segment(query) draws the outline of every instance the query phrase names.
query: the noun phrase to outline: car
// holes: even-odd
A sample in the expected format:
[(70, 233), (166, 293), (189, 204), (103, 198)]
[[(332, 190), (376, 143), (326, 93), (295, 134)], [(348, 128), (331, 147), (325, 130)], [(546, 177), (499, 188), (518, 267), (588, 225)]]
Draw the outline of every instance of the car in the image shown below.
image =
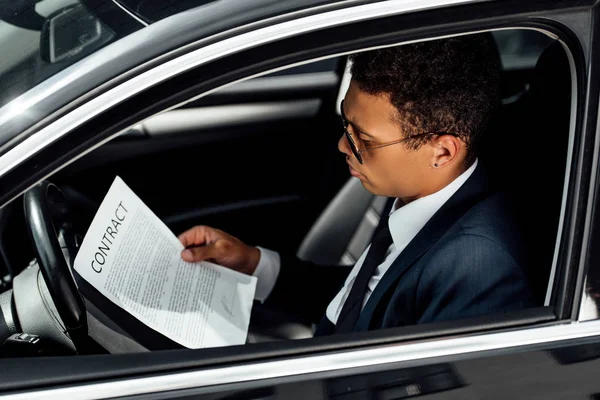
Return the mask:
[[(585, 0), (522, 1), (442, 0), (294, 0), (174, 0), (169, 2), (145, 0), (0, 0), (0, 270), (2, 277), (0, 299), (0, 399), (166, 399), (398, 399), (411, 397), (473, 399), (489, 398), (600, 399), (600, 383), (596, 377), (600, 362), (600, 234), (598, 220), (598, 107), (600, 70), (597, 2)], [(253, 305), (247, 344), (190, 350), (122, 325), (119, 314), (86, 295), (85, 283), (72, 270), (73, 260), (92, 219), (115, 176), (120, 176), (175, 234), (199, 223), (219, 227), (249, 243), (294, 253), (307, 260), (351, 266), (366, 247), (380, 216), (384, 199), (369, 193), (349, 173), (336, 144), (343, 133), (339, 105), (349, 84), (349, 55), (360, 51), (490, 31), (496, 42), (502, 62), (502, 100), (480, 154), (490, 163), (495, 181), (515, 197), (532, 266), (529, 276), (538, 306), (511, 313), (314, 338), (314, 323), (266, 303)]]

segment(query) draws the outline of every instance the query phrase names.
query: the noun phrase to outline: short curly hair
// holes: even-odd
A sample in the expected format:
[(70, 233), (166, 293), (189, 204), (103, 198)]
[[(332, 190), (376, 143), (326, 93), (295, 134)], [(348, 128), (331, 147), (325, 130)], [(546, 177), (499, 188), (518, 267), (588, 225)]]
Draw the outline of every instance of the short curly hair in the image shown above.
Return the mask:
[[(499, 102), (499, 85), (501, 66), (499, 54), (491, 33), (479, 33), (397, 46), (358, 53), (350, 56), (352, 78), (361, 90), (372, 95), (387, 94), (398, 111), (397, 120), (405, 137), (430, 132), (442, 132), (453, 133), (465, 142), (468, 148), (466, 161), (469, 165), (475, 158), (480, 137), (486, 131), (491, 116)], [(407, 142), (411, 148), (417, 149), (432, 136), (423, 136)]]

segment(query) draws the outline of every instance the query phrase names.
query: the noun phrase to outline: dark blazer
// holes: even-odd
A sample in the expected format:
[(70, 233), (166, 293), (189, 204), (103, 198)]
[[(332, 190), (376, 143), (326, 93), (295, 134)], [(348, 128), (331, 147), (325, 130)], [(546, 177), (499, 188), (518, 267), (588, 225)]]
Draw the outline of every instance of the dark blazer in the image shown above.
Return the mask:
[[(425, 225), (393, 263), (378, 284), (361, 312), (355, 331), (361, 331), (464, 318), (516, 310), (536, 305), (527, 279), (526, 260), (520, 230), (510, 201), (504, 194), (492, 191), (481, 163), (464, 184)], [(267, 302), (315, 322), (322, 318), (329, 303), (338, 292), (350, 271), (348, 267), (317, 265), (282, 254), (281, 271), (275, 286)], [(381, 218), (386, 224), (388, 218)]]

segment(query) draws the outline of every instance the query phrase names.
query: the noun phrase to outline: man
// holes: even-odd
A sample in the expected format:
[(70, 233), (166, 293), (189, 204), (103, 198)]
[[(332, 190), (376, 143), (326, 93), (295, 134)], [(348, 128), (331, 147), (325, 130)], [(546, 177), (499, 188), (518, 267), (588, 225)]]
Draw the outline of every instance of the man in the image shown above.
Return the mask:
[(316, 335), (351, 332), (470, 317), (515, 310), (534, 305), (526, 274), (526, 267), (517, 225), (504, 196), (493, 191), (477, 154), (478, 145), (487, 128), (489, 118), (498, 102), (499, 58), (492, 38), (487, 34), (478, 34), (370, 51), (352, 56), (352, 80), (341, 107), (344, 130), (337, 147), (345, 156), (351, 175), (359, 179), (365, 188), (376, 195), (389, 197), (393, 201), (388, 218), (383, 217), (371, 244), (349, 274), (345, 268), (318, 266), (265, 249), (248, 245), (220, 230), (203, 226), (194, 227), (179, 236), (186, 249), (181, 256), (188, 261), (208, 260), (258, 277), (257, 299), (284, 306), (289, 311), (319, 322)]

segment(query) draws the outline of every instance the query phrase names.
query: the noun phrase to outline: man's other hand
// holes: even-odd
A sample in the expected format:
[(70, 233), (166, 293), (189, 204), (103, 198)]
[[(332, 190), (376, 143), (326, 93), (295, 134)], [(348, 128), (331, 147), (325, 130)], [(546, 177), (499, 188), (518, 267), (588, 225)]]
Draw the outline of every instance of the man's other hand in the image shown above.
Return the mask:
[(256, 247), (247, 245), (240, 240), (218, 229), (206, 226), (196, 226), (179, 235), (178, 238), (186, 248), (181, 255), (183, 260), (188, 262), (209, 261), (249, 275), (252, 275), (260, 259), (260, 250)]

